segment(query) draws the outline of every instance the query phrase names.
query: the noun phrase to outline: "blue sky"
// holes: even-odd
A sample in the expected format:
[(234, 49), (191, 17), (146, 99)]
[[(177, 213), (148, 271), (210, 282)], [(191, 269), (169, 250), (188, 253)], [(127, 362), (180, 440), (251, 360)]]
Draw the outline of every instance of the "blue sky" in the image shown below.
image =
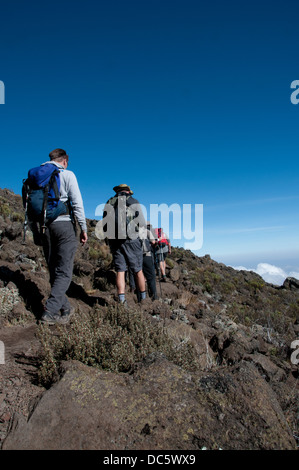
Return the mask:
[[(291, 103), (291, 82), (299, 79), (297, 5), (295, 1), (236, 1), (162, 0), (56, 1), (17, 1), (1, 3), (0, 58), (0, 79), (5, 83), (5, 105), (0, 105), (0, 147), (1, 163), (0, 186), (21, 193), (21, 183), (29, 168), (46, 160), (50, 151), (57, 147), (65, 148), (70, 156), (69, 168), (76, 173), (84, 200), (87, 218), (95, 218), (95, 208), (113, 194), (112, 187), (125, 182), (132, 187), (135, 197), (148, 208), (150, 204), (203, 204), (203, 246), (196, 254), (210, 254), (213, 259), (229, 264), (255, 268), (259, 262), (273, 264), (289, 272), (299, 272), (298, 228), (299, 181), (298, 168), (299, 106)], [(185, 240), (173, 240), (174, 245), (182, 245)]]

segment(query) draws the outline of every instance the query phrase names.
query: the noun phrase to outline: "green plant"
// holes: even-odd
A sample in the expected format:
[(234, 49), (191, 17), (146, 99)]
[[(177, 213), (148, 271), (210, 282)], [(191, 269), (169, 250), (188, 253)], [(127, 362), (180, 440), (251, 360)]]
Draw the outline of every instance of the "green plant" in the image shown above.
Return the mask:
[(228, 281), (224, 281), (222, 284), (222, 290), (224, 294), (230, 294), (235, 290), (235, 286), (233, 282)]
[(265, 286), (265, 282), (261, 279), (256, 278), (258, 279), (253, 279), (248, 281), (247, 283), (250, 288), (253, 289), (255, 294)]
[(276, 356), (278, 355), (278, 351), (277, 347), (273, 347), (269, 348), (269, 351), (268, 351), (271, 356)]
[(104, 243), (96, 239), (92, 238), (90, 240), (88, 254), (90, 259), (94, 260), (98, 260), (99, 265), (104, 269), (108, 268), (112, 261), (112, 256), (109, 247)]
[(93, 259), (98, 259), (99, 257), (99, 251), (93, 248), (94, 247), (89, 247), (88, 253), (90, 258)]
[(173, 260), (169, 258), (166, 258), (166, 264), (171, 270), (175, 265), (175, 264)]
[(40, 325), (38, 333), (43, 349), (38, 375), (40, 383), (48, 387), (55, 379), (60, 362), (64, 360), (77, 360), (85, 364), (117, 372), (127, 372), (138, 362), (142, 361), (146, 356), (154, 352), (161, 352), (170, 360), (182, 367), (191, 369), (197, 367), (197, 360), (191, 343), (175, 344), (166, 331), (159, 323), (152, 323), (143, 311), (127, 310), (120, 306), (103, 308), (96, 305), (90, 314), (81, 314), (76, 316), (69, 326), (57, 326), (58, 334), (53, 335), (47, 325)]
[(23, 213), (16, 212), (12, 212), (11, 217), (12, 221), (17, 222), (22, 222), (23, 224), (25, 217)]
[(0, 215), (4, 217), (9, 217), (9, 216), (11, 212), (11, 211), (9, 207), (8, 203), (3, 203), (1, 200), (0, 207)]

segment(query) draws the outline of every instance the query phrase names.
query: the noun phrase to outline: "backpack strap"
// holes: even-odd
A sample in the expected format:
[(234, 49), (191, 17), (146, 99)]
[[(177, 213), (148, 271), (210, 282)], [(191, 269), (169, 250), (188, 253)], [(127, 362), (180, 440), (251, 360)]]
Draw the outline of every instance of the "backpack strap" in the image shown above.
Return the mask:
[(60, 172), (59, 172), (58, 168), (57, 170), (54, 170), (51, 176), (49, 181), (48, 188), (49, 190), (49, 187), (52, 187), (54, 191), (56, 201), (60, 199), (60, 193), (58, 189), (57, 181), (56, 176), (58, 176)]
[(43, 202), (42, 212), (41, 229), (42, 233), (44, 234), (47, 227), (47, 211), (49, 196), (49, 191), (50, 187), (52, 187), (54, 192), (54, 199), (59, 202), (60, 197), (60, 193), (58, 189), (57, 180), (56, 178), (59, 174), (59, 170), (55, 169), (51, 175), (51, 176), (48, 183), (44, 186), (43, 193), (44, 193)]

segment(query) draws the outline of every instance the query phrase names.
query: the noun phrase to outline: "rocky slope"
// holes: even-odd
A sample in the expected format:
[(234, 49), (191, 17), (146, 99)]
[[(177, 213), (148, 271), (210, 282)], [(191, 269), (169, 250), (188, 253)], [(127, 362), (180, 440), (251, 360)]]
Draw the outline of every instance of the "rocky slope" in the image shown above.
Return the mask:
[(55, 327), (41, 329), (38, 323), (45, 299), (49, 292), (48, 275), (41, 249), (34, 244), (29, 233), (23, 244), (23, 212), (20, 197), (5, 189), (0, 191), (0, 337), (5, 347), (5, 364), (0, 364), (0, 436), (2, 449), (190, 449), (296, 449), (298, 440), (298, 366), (291, 361), (292, 344), (299, 336), (299, 282), (288, 278), (281, 287), (265, 283), (261, 277), (251, 272), (238, 271), (213, 261), (209, 256), (197, 257), (191, 252), (175, 247), (167, 262), (167, 283), (157, 283), (160, 300), (148, 301), (140, 308), (133, 293), (128, 294), (129, 314), (117, 310), (114, 285), (115, 277), (108, 248), (95, 237), (96, 221), (88, 220), (89, 244), (79, 248), (76, 255), (73, 280), (68, 294), (76, 312), (71, 324), (61, 329)]

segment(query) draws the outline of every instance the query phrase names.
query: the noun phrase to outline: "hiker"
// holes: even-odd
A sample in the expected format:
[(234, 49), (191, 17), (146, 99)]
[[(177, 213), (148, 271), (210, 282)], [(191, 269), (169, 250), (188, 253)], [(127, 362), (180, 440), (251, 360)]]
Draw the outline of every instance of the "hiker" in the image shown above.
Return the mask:
[(168, 254), (171, 254), (171, 244), (169, 239), (165, 233), (164, 233), (162, 228), (155, 229), (155, 231), (157, 237), (156, 252), (157, 261), (158, 261), (160, 269), (161, 275), (161, 279), (159, 279), (163, 282), (166, 282), (166, 265), (165, 260)]
[[(155, 245), (156, 241), (155, 235), (154, 235), (149, 222), (147, 222), (147, 227), (145, 233), (143, 228), (141, 229), (141, 233), (143, 245), (143, 271), (145, 278), (147, 282), (149, 296), (152, 300), (156, 300), (158, 298), (156, 288), (156, 276), (155, 271), (154, 258), (152, 246)], [(134, 290), (136, 286), (133, 274), (130, 268), (129, 271), (129, 280), (130, 290)], [(137, 297), (139, 294), (138, 289), (137, 291)]]
[(138, 300), (140, 303), (146, 298), (145, 281), (144, 275), (142, 270), (143, 266), (143, 256), (142, 241), (140, 237), (140, 227), (145, 227), (146, 225), (140, 204), (136, 199), (132, 197), (133, 192), (129, 186), (125, 184), (121, 184), (113, 188), (116, 194), (108, 200), (105, 206), (103, 214), (103, 230), (107, 237), (116, 271), (116, 283), (118, 298), (119, 302), (126, 305), (125, 287), (126, 283), (125, 275), (130, 267), (134, 275), (137, 288), (140, 294)]
[(50, 324), (61, 323), (63, 324), (68, 323), (70, 316), (73, 311), (72, 307), (66, 295), (66, 291), (68, 290), (72, 277), (74, 258), (78, 243), (75, 228), (75, 217), (81, 229), (80, 240), (83, 246), (87, 241), (87, 228), (82, 198), (75, 174), (71, 171), (67, 170), (69, 158), (65, 150), (57, 148), (49, 153), (50, 160), (33, 170), (40, 168), (42, 172), (47, 168), (57, 169), (60, 183), (59, 194), (59, 203), (65, 206), (65, 210), (50, 223), (45, 222), (42, 238), (44, 253), (49, 269), (51, 290), (50, 295), (45, 304), (45, 309), (40, 322)]

